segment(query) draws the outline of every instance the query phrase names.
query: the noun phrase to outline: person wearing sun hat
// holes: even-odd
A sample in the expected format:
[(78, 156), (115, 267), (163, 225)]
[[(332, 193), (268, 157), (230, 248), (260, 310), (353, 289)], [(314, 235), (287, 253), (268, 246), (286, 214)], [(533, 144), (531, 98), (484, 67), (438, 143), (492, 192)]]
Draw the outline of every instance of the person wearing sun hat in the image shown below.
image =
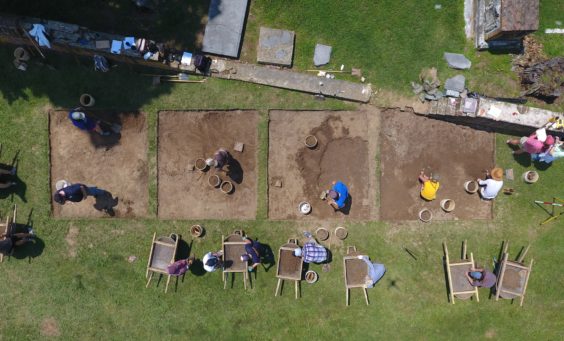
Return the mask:
[(498, 167), (494, 167), (491, 172), (486, 172), (486, 179), (483, 180), (478, 178), (477, 181), (480, 186), (480, 191), (479, 189), (480, 196), (484, 199), (491, 200), (495, 198), (503, 186), (503, 169)]
[[(73, 125), (81, 130), (91, 132), (89, 131), (95, 132), (103, 136), (107, 136), (111, 134), (109, 131), (104, 131), (100, 125), (100, 121), (92, 118), (84, 113), (81, 108), (75, 108), (69, 112), (68, 117), (71, 121)], [(114, 132), (118, 133), (122, 126), (115, 124), (110, 127)]]

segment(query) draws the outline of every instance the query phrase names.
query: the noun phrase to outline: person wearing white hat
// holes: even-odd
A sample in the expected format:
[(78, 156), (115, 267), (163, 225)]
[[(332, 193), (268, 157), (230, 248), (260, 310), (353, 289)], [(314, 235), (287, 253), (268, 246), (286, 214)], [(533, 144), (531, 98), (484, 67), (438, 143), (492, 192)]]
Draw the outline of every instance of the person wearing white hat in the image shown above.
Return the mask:
[[(107, 136), (111, 134), (109, 131), (102, 129), (101, 124), (100, 126), (101, 121), (93, 118), (85, 114), (82, 110), (82, 108), (77, 108), (69, 111), (68, 117), (72, 122), (74, 126), (84, 131), (92, 131), (97, 133), (103, 136)], [(112, 124), (111, 128), (115, 133), (119, 133), (122, 127), (118, 124)]]
[(224, 148), (220, 148), (215, 152), (213, 157), (211, 158), (206, 159), (206, 163), (209, 167), (213, 167), (217, 169), (218, 170), (222, 170), (224, 166), (229, 165), (231, 158), (228, 151)]

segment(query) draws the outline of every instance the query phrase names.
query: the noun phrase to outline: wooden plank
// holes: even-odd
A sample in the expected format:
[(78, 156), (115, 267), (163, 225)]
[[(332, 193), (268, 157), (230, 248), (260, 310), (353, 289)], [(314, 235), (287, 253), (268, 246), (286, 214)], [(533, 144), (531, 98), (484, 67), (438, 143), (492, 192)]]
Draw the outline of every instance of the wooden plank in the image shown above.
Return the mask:
[[(479, 302), (479, 295), (478, 288), (476, 287), (474, 287), (474, 291), (476, 296), (476, 301)], [(473, 268), (476, 268), (473, 256), (473, 254), (471, 251), (470, 256), (471, 261), (473, 264)]]
[(533, 263), (533, 259), (532, 258), (529, 266), (529, 270), (527, 273), (527, 274), (524, 285), (523, 292), (522, 297), (521, 295), (520, 306), (524, 305), (523, 304), (525, 295), (528, 284), (529, 277), (532, 270)]
[(452, 282), (452, 276), (450, 270), (449, 258), (447, 244), (446, 246), (446, 242), (443, 242), (443, 247), (447, 272), (447, 277), (449, 289), (448, 288), (449, 292), (450, 299), (452, 304), (455, 304), (454, 299), (453, 287)]
[(149, 275), (149, 269), (151, 264), (151, 260), (153, 255), (155, 239), (156, 239), (156, 231), (153, 236), (153, 238), (151, 244), (151, 248), (150, 253), (147, 264), (146, 277), (146, 279)]
[(498, 278), (498, 282), (496, 285), (496, 291), (495, 300), (498, 301), (503, 285), (503, 279), (506, 266), (507, 256), (508, 258), (508, 253), (504, 253), (502, 257), (502, 259), (500, 271), (500, 275)]

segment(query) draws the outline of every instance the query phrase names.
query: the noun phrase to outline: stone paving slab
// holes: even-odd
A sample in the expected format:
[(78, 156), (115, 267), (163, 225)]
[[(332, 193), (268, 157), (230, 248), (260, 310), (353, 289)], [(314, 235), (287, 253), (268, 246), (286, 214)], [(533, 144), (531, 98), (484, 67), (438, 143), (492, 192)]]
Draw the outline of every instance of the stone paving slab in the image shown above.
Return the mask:
[(237, 58), (239, 54), (240, 45), (242, 37), (247, 10), (248, 0), (211, 0), (208, 15), (208, 22), (205, 29), (202, 52)]
[(257, 52), (257, 62), (261, 63), (287, 66), (291, 66), (293, 57), (295, 33), (291, 31), (261, 27), (260, 30), (259, 40)]
[(372, 92), (372, 88), (370, 84), (355, 83), (343, 80), (323, 78), (308, 74), (276, 69), (252, 64), (247, 64), (226, 60), (215, 60), (212, 64), (212, 69), (213, 75), (219, 78), (238, 80), (287, 89), (300, 91), (315, 94), (319, 94), (330, 97), (361, 102), (369, 102)]

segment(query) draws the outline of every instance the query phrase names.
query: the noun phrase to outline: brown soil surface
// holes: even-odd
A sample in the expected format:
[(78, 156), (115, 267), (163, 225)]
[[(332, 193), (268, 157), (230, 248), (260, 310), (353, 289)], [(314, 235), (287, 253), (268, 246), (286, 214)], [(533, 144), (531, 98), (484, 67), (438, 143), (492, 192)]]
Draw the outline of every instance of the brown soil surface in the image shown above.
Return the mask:
[(508, 267), (506, 268), (503, 280), (503, 288), (515, 292), (521, 292), (524, 285), (526, 275), (526, 271), (522, 269)]
[[(215, 111), (211, 112), (159, 112), (158, 172), (158, 214), (160, 218), (189, 219), (254, 219), (256, 215), (257, 201), (257, 127), (259, 116), (255, 111)], [(212, 188), (208, 183), (209, 174), (216, 174), (215, 169), (204, 172), (191, 169), (197, 159), (212, 157), (216, 150), (223, 147), (237, 160), (229, 176), (224, 172), (217, 172), (221, 179), (233, 181), (234, 189), (228, 196), (218, 188)], [(242, 153), (232, 150), (236, 142), (244, 142), (244, 149)]]
[(347, 285), (364, 285), (366, 281), (367, 272), (368, 268), (366, 263), (362, 260), (358, 259), (345, 259), (346, 273), (346, 279)]
[(293, 251), (287, 250), (280, 250), (280, 257), (278, 261), (278, 277), (286, 279), (299, 280), (301, 279), (302, 265), (302, 258), (293, 256)]
[[(142, 217), (147, 215), (148, 204), (147, 123), (145, 113), (131, 113), (89, 112), (87, 113), (110, 123), (118, 123), (122, 125), (121, 133), (107, 136), (82, 131), (75, 127), (67, 117), (68, 111), (52, 111), (50, 115), (50, 125), (51, 189), (55, 191), (55, 183), (62, 179), (75, 183), (83, 183), (89, 186), (96, 186), (111, 193), (120, 199), (114, 209), (116, 217)], [(53, 214), (57, 217), (108, 217), (106, 213), (98, 209), (102, 203), (99, 198), (98, 203), (93, 197), (89, 197), (80, 203), (68, 203), (61, 205), (53, 202)]]
[[(363, 106), (361, 111), (356, 112), (318, 111), (314, 112), (304, 111), (270, 111), (269, 140), (269, 160), (268, 164), (269, 182), (269, 218), (274, 219), (346, 219), (364, 220), (377, 219), (376, 200), (377, 185), (375, 176), (376, 172), (374, 158), (377, 152), (378, 136), (374, 133), (378, 128), (377, 110), (370, 106)], [(335, 212), (326, 202), (320, 199), (320, 193), (324, 190), (330, 189), (332, 181), (340, 180), (348, 186), (352, 204), (343, 211)], [(312, 206), (312, 211), (307, 217), (298, 213), (298, 204), (303, 201), (308, 201)], [(305, 146), (304, 140), (307, 135), (314, 135), (318, 140), (318, 145), (312, 149)], [(282, 187), (273, 186), (277, 181), (281, 181)]]
[[(468, 194), (464, 189), (464, 182), (477, 177), (483, 177), (482, 169), (491, 169), (494, 164), (494, 134), (479, 131), (449, 123), (418, 116), (412, 113), (395, 110), (387, 110), (382, 113), (381, 146), (381, 217), (385, 220), (418, 220), (418, 212), (423, 208), (427, 208), (433, 212), (433, 220), (466, 219), (492, 219), (492, 201), (481, 201), (478, 194)], [(440, 187), (435, 200), (428, 202), (420, 197), (420, 184), (417, 178), (423, 168), (427, 174), (434, 172), (441, 175)], [(456, 209), (448, 214), (439, 207), (441, 199), (451, 199), (455, 201)]]
[(245, 262), (241, 261), (241, 257), (245, 252), (244, 242), (240, 244), (230, 244), (224, 245), (224, 263), (225, 269), (232, 271), (246, 271), (247, 265)]
[[(466, 274), (470, 270), (471, 266), (469, 265), (456, 265), (451, 263), (451, 267), (452, 283), (453, 287), (452, 290), (456, 292), (467, 291), (475, 290), (474, 288), (467, 279)], [(470, 297), (472, 294), (465, 294), (460, 296), (466, 296)], [(465, 262), (467, 260), (460, 260), (461, 262)], [(462, 297), (456, 296), (460, 299)]]

